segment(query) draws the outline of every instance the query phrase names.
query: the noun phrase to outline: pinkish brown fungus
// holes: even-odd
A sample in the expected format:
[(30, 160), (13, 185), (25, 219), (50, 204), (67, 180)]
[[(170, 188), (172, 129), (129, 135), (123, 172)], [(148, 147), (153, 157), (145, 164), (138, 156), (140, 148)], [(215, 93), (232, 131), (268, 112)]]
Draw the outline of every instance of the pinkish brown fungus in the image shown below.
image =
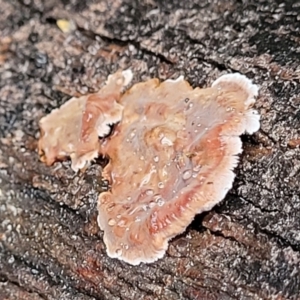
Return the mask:
[(42, 161), (49, 165), (53, 164), (55, 160), (64, 158), (70, 156), (72, 163), (72, 169), (75, 171), (82, 169), (89, 165), (90, 161), (98, 156), (99, 144), (98, 137), (102, 137), (110, 133), (110, 125), (117, 123), (121, 120), (123, 108), (118, 102), (120, 100), (121, 94), (125, 86), (129, 84), (132, 79), (132, 72), (128, 69), (127, 71), (119, 72), (109, 76), (105, 86), (97, 93), (84, 96), (78, 98), (74, 97), (72, 98), (58, 109), (53, 110), (50, 114), (40, 120), (40, 124), (41, 135), (38, 146), (40, 155)]
[[(112, 135), (102, 140), (95, 149), (110, 158), (109, 164), (103, 169), (103, 177), (111, 183), (111, 190), (100, 194), (98, 205), (98, 224), (104, 232), (104, 239), (109, 257), (116, 257), (134, 265), (152, 262), (162, 257), (167, 249), (169, 240), (186, 229), (196, 214), (209, 210), (224, 198), (231, 186), (234, 178), (233, 170), (238, 161), (238, 155), (242, 150), (240, 135), (245, 132), (252, 133), (259, 129), (259, 115), (251, 108), (258, 90), (246, 77), (239, 74), (223, 75), (213, 83), (212, 87), (204, 89), (194, 89), (181, 77), (176, 80), (168, 80), (161, 83), (156, 79), (134, 85), (121, 98), (117, 98), (107, 115), (114, 115), (121, 104), (123, 108), (121, 121), (116, 127)], [(85, 131), (95, 131), (94, 127), (87, 126)], [(106, 124), (106, 116), (100, 119)], [(100, 118), (99, 111), (95, 115)], [(74, 153), (79, 153), (77, 147)], [(75, 124), (73, 118), (70, 123)], [(103, 97), (105, 102), (108, 97)], [(77, 120), (81, 120), (78, 115)]]

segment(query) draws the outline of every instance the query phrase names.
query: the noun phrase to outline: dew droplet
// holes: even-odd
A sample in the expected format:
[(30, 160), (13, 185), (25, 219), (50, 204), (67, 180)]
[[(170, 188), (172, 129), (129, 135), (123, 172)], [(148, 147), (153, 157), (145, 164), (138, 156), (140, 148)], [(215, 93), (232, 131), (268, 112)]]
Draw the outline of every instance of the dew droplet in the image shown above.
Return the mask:
[(187, 109), (191, 109), (193, 106), (193, 102), (190, 102), (188, 105)]
[(153, 160), (155, 161), (153, 162), (157, 162), (155, 163), (159, 162), (159, 157), (158, 156), (154, 156)]
[(129, 201), (131, 201), (132, 197), (131, 199), (131, 196), (128, 196), (127, 199)]
[(126, 226), (126, 222), (125, 219), (121, 219), (117, 224), (119, 227), (123, 227)]
[(145, 191), (145, 194), (149, 196), (153, 195), (154, 193), (155, 192), (151, 189), (149, 189)]
[(165, 202), (162, 198), (158, 198), (156, 201), (158, 206), (163, 206)]
[(200, 171), (202, 166), (200, 165), (196, 165), (193, 169), (194, 172), (199, 172)]
[(159, 182), (158, 184), (158, 188), (164, 188), (164, 183), (163, 182)]
[(201, 127), (202, 125), (203, 124), (199, 123), (198, 122), (197, 127)]
[(141, 218), (137, 216), (135, 218), (135, 222), (140, 222), (141, 220)]
[(152, 208), (156, 206), (156, 203), (153, 201), (152, 200), (149, 204), (149, 208)]
[(190, 99), (189, 98), (185, 98), (184, 102), (185, 100), (185, 103), (188, 103)]
[(112, 211), (115, 206), (115, 204), (113, 203), (109, 205), (108, 205), (106, 210), (109, 212)]
[(118, 248), (119, 249), (115, 249), (117, 250), (115, 251), (118, 256), (121, 256), (122, 254), (122, 249)]
[(112, 218), (108, 220), (108, 225), (111, 226), (112, 226), (116, 225), (116, 221)]
[(145, 158), (144, 156), (141, 156), (140, 159), (141, 160), (143, 161)]
[(115, 217), (119, 219), (121, 218), (121, 214), (119, 214)]
[(142, 206), (143, 210), (146, 211), (150, 209), (149, 205), (146, 204)]
[(183, 172), (182, 179), (185, 180), (189, 180), (187, 179), (191, 178), (192, 174), (191, 170), (187, 170)]

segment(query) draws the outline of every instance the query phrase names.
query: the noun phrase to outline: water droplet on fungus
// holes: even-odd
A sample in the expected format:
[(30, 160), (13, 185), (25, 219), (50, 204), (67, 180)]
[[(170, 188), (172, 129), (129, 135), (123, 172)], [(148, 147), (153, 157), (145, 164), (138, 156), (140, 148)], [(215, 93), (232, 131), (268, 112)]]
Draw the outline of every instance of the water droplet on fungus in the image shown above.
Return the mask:
[(155, 161), (153, 162), (157, 162), (155, 163), (159, 162), (159, 157), (158, 156), (154, 156), (153, 160)]
[(120, 227), (125, 227), (127, 223), (125, 219), (120, 219), (122, 220), (118, 221), (117, 225)]
[(115, 205), (116, 204), (112, 203), (108, 205), (106, 209), (107, 209), (108, 212), (112, 211), (115, 206)]
[(108, 224), (109, 226), (113, 226), (116, 225), (116, 220), (111, 218), (111, 219), (108, 220)]
[(162, 189), (163, 187), (164, 189), (164, 183), (163, 182), (159, 182), (158, 184), (158, 188)]
[(157, 200), (156, 198), (157, 205), (159, 206), (163, 206), (165, 202), (160, 196)]
[(157, 204), (153, 201), (150, 201), (149, 206), (150, 209), (155, 207), (156, 205)]
[(187, 179), (191, 178), (192, 174), (192, 171), (190, 170), (186, 170), (185, 172), (184, 170), (182, 177), (184, 180), (189, 180)]
[(115, 250), (115, 251), (117, 255), (117, 256), (121, 256), (123, 251), (121, 251), (123, 250), (119, 248)]
[(122, 247), (126, 250), (130, 249), (129, 248), (129, 245), (127, 244), (123, 244)]
[(193, 106), (194, 105), (193, 102), (190, 102), (187, 107), (189, 109), (191, 109)]
[(154, 194), (154, 191), (151, 189), (149, 189), (145, 191), (146, 195), (150, 196)]

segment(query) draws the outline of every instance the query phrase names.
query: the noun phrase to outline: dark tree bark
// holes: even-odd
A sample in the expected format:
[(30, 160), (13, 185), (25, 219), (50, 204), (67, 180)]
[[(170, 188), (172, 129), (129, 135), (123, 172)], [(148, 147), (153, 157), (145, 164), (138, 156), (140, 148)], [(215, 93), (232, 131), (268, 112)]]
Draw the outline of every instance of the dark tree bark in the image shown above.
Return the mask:
[[(189, 0), (143, 1), (121, 0), (83, 1), (0, 0), (0, 256), (0, 299), (300, 299), (300, 200), (299, 195), (300, 145), (300, 53), (300, 2), (293, 0), (282, 1), (276, 0), (213, 0), (195, 1)], [(193, 86), (207, 86), (222, 73), (237, 71), (248, 76), (261, 87), (256, 107), (261, 114), (261, 129), (254, 136), (243, 136), (244, 147), (233, 188), (222, 203), (209, 212), (196, 217), (186, 231), (171, 242), (166, 256), (156, 263), (134, 267), (108, 257), (96, 219), (97, 214), (96, 205), (98, 192), (108, 187), (101, 180), (101, 171), (105, 162), (100, 160), (82, 174), (72, 173), (69, 160), (47, 168), (39, 160), (36, 148), (39, 134), (38, 122), (40, 118), (61, 105), (71, 96), (97, 90), (109, 74), (120, 68), (129, 68), (133, 69), (135, 83), (155, 76), (163, 80), (183, 74)], [(64, 18), (77, 24), (76, 30), (64, 34), (55, 23)]]

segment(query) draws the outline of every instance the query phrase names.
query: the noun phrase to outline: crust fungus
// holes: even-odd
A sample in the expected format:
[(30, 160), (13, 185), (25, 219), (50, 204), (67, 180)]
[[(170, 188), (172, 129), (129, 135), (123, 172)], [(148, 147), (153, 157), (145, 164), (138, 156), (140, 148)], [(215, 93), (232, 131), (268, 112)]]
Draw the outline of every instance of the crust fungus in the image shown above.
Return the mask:
[[(121, 74), (111, 76), (106, 86), (97, 94), (73, 99), (41, 121), (41, 130), (43, 134), (39, 144), (40, 151), (44, 153), (43, 160), (50, 164), (56, 159), (67, 155), (71, 156), (73, 169), (77, 170), (100, 153), (110, 158), (108, 165), (103, 169), (103, 177), (111, 183), (111, 190), (99, 194), (98, 209), (98, 223), (103, 232), (108, 255), (134, 265), (153, 262), (165, 254), (169, 240), (185, 230), (196, 214), (209, 210), (224, 198), (231, 187), (235, 176), (233, 171), (238, 161), (238, 154), (242, 152), (242, 144), (239, 136), (244, 132), (253, 133), (259, 129), (259, 116), (255, 110), (251, 109), (259, 89), (244, 76), (239, 74), (231, 74), (222, 76), (214, 82), (210, 88), (194, 89), (181, 77), (176, 80), (168, 80), (160, 83), (158, 79), (152, 79), (135, 85), (121, 96), (121, 91), (127, 81)], [(97, 139), (109, 133), (108, 124), (117, 123), (112, 134), (98, 141)], [(47, 125), (50, 121), (52, 133), (58, 134), (52, 137)], [(118, 85), (115, 76), (123, 78)], [(87, 114), (91, 114), (92, 121), (88, 121)], [(66, 120), (67, 124), (63, 127), (60, 123)], [(79, 136), (80, 143), (76, 143)]]
[(83, 96), (78, 98), (74, 97), (64, 104), (58, 109), (53, 110), (50, 114), (43, 118), (39, 121), (41, 136), (38, 145), (39, 153), (42, 161), (49, 165), (53, 164), (55, 160), (64, 158), (70, 156), (72, 163), (72, 169), (75, 171), (87, 167), (92, 160), (98, 156), (99, 142), (98, 137), (103, 137), (109, 134), (111, 129), (110, 126), (120, 121), (122, 117), (123, 108), (119, 103), (124, 87), (130, 83), (132, 79), (132, 73), (129, 69), (109, 76), (104, 87), (96, 93)]

